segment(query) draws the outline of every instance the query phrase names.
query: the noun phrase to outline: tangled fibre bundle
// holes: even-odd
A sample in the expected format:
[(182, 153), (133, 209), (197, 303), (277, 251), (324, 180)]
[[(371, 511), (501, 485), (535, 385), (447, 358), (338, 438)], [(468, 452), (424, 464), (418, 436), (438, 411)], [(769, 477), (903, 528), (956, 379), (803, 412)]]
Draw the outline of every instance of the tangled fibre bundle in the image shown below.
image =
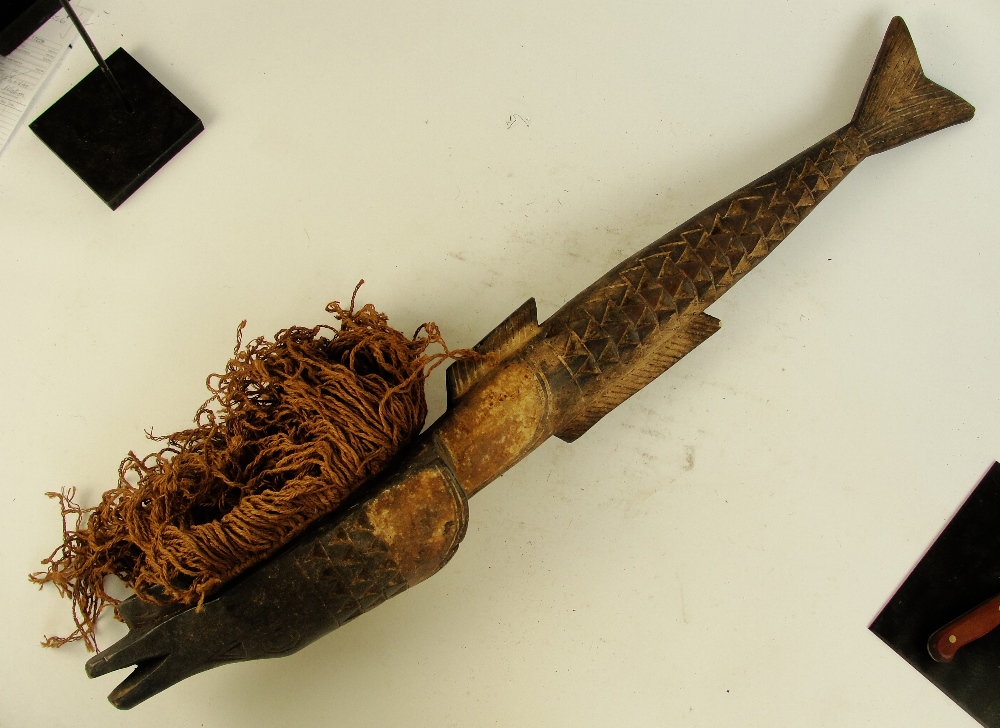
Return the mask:
[[(196, 605), (230, 579), (270, 555), (376, 474), (420, 431), (427, 414), (423, 383), (432, 369), (448, 359), (475, 356), (470, 350), (449, 351), (434, 323), (423, 324), (410, 339), (388, 325), (388, 318), (369, 304), (355, 311), (356, 288), (348, 311), (334, 301), (326, 307), (340, 322), (339, 329), (324, 325), (283, 329), (270, 341), (258, 337), (242, 348), (243, 321), (238, 330), (236, 349), (223, 374), (209, 376), (210, 399), (196, 412), (194, 428), (151, 439), (166, 443), (162, 449), (141, 459), (131, 452), (120, 465), (118, 487), (105, 492), (98, 507), (84, 509), (73, 503), (74, 491), (47, 494), (62, 502), (63, 542), (44, 563), (48, 570), (30, 576), (38, 584), (53, 583), (62, 595), (72, 599), (76, 629), (67, 637), (48, 637), (43, 644), (54, 647), (80, 639), (93, 651), (96, 620), (104, 608), (121, 603), (105, 591), (105, 578), (116, 574), (143, 600), (164, 604)], [(428, 355), (430, 345), (438, 345), (442, 351)], [(75, 515), (75, 529), (66, 524)]]

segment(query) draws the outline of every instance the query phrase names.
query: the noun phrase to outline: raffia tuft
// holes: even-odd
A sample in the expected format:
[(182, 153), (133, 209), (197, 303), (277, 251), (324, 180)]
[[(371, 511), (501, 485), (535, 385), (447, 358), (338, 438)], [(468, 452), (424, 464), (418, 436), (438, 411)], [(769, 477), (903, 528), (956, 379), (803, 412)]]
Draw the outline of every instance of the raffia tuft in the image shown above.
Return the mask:
[[(120, 603), (105, 590), (105, 578), (116, 574), (143, 599), (160, 603), (197, 604), (230, 579), (270, 555), (321, 516), (334, 510), (350, 493), (379, 472), (420, 431), (427, 414), (423, 383), (431, 370), (449, 358), (476, 356), (471, 350), (449, 351), (434, 323), (423, 324), (411, 339), (389, 326), (387, 317), (369, 304), (355, 311), (356, 288), (348, 310), (335, 301), (326, 307), (340, 322), (339, 329), (327, 325), (283, 329), (270, 342), (261, 337), (242, 346), (243, 322), (237, 330), (237, 344), (223, 374), (210, 375), (206, 384), (212, 395), (196, 413), (194, 428), (150, 439), (166, 443), (159, 451), (141, 458), (130, 452), (120, 466), (117, 488), (105, 492), (98, 507), (85, 509), (74, 503), (75, 490), (47, 494), (61, 502), (64, 541), (43, 563), (48, 569), (30, 576), (39, 585), (50, 583), (73, 602), (74, 631), (66, 637), (47, 637), (43, 645), (56, 646), (80, 639), (93, 651), (96, 620), (104, 609)], [(430, 345), (441, 347), (439, 353), (427, 354)]]

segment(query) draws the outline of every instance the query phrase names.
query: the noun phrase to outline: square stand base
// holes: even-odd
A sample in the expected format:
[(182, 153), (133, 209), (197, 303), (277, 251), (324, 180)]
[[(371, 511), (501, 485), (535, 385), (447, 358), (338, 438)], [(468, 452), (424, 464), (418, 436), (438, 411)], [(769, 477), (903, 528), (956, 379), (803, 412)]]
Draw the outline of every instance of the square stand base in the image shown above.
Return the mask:
[(870, 627), (874, 633), (986, 728), (1000, 728), (1000, 629), (961, 648), (950, 663), (936, 663), (927, 652), (927, 641), (933, 633), (1000, 592), (1000, 465), (995, 463)]
[(98, 67), (30, 124), (30, 128), (58, 156), (111, 208), (115, 209), (188, 143), (204, 129), (201, 120), (120, 47), (105, 60), (133, 107), (131, 114), (126, 110)]

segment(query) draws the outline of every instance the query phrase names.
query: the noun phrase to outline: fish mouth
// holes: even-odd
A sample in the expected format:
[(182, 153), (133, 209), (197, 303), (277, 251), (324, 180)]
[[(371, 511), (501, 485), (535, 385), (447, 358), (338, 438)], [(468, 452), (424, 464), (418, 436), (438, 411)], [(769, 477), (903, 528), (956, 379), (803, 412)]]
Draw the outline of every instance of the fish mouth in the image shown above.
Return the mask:
[[(129, 709), (171, 686), (180, 679), (176, 670), (172, 671), (168, 668), (169, 653), (142, 659), (135, 663), (135, 668), (108, 696), (108, 701), (117, 708), (124, 710)], [(114, 659), (109, 660), (101, 653), (87, 661), (86, 670), (88, 677), (95, 678), (129, 666), (120, 664)]]

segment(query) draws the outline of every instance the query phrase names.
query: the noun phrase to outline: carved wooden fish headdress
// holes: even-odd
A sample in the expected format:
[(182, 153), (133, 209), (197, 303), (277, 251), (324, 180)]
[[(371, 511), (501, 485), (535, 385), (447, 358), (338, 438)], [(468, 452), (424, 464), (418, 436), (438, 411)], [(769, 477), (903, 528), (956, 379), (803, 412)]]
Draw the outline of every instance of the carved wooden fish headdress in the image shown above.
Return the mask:
[(131, 598), (118, 608), (131, 630), (126, 637), (87, 662), (87, 673), (93, 677), (136, 664), (137, 668), (109, 697), (116, 706), (127, 709), (191, 675), (230, 662), (287, 655), (435, 573), (450, 559), (466, 532), (469, 498), (553, 435), (571, 442), (719, 329), (720, 322), (703, 311), (760, 262), (865, 158), (973, 117), (974, 107), (924, 76), (912, 40), (900, 17), (891, 22), (852, 121), (790, 160), (705, 210), (621, 263), (539, 325), (533, 300), (527, 301), (475, 347), (488, 358), (453, 363), (447, 373), (448, 411), (423, 434), (391, 472), (384, 473), (279, 553), (227, 585), (198, 607), (159, 607)]

